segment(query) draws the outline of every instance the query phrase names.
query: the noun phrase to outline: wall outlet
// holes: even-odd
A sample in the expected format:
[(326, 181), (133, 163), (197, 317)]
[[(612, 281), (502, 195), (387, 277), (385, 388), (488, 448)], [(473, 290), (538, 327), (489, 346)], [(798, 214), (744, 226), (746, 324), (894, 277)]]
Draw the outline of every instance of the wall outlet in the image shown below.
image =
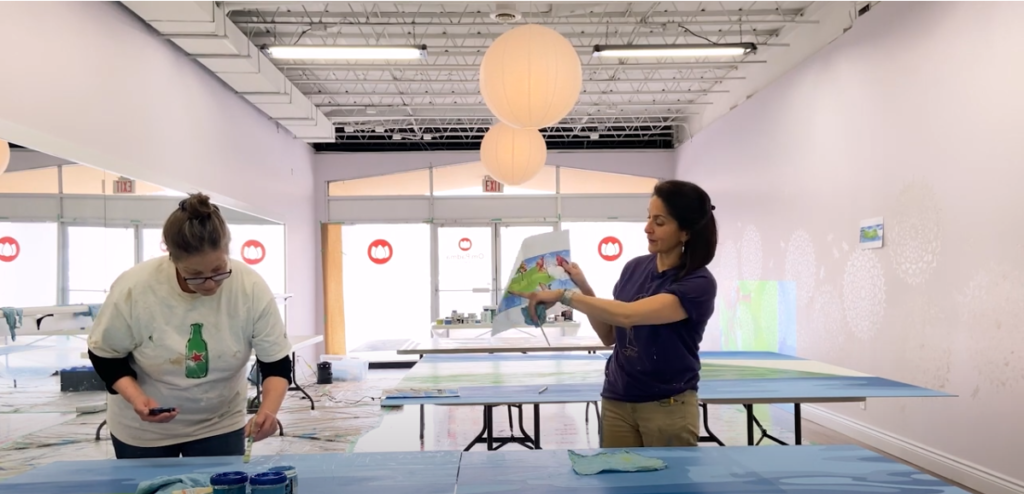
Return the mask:
[(860, 401), (860, 406), (861, 410), (867, 410), (867, 403), (866, 401), (862, 401), (861, 403)]

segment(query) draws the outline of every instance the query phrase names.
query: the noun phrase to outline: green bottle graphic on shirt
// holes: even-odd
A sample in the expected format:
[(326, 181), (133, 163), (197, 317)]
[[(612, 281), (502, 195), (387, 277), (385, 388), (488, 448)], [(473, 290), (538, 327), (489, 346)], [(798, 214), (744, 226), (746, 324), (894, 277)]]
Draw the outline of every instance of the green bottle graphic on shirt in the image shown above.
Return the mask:
[(186, 344), (186, 352), (185, 366), (186, 378), (193, 379), (201, 379), (207, 377), (209, 364), (207, 344), (203, 338), (202, 333), (203, 323), (195, 323), (191, 325), (190, 336)]

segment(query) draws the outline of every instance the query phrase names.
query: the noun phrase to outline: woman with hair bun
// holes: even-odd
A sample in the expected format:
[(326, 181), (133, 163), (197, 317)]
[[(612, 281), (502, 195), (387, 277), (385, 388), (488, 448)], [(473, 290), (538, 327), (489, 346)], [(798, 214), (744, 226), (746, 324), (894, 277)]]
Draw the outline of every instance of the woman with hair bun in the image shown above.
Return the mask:
[[(196, 193), (181, 201), (163, 225), (163, 238), (169, 255), (140, 263), (117, 277), (96, 318), (88, 339), (89, 357), (108, 390), (107, 419), (117, 459), (139, 458), (243, 455), (247, 436), (262, 440), (277, 431), (277, 414), (291, 381), (291, 347), (273, 294), (262, 277), (246, 264), (229, 258), (230, 231), (217, 206), (204, 194)], [(246, 366), (254, 350), (263, 381), (262, 403), (256, 415), (246, 424)]]
[(699, 348), (706, 325), (714, 310), (717, 283), (706, 266), (714, 259), (718, 239), (714, 208), (707, 193), (694, 183), (670, 179), (657, 185), (649, 202), (646, 228), (649, 254), (629, 260), (613, 290), (614, 300), (597, 298), (577, 265), (571, 264), (566, 270), (580, 291), (554, 290), (517, 294), (529, 300), (528, 314), (535, 314), (535, 305), (559, 302), (585, 314), (603, 343), (614, 348), (606, 366), (602, 399), (602, 448), (696, 446), (699, 438), (699, 414), (697, 393), (700, 367)]

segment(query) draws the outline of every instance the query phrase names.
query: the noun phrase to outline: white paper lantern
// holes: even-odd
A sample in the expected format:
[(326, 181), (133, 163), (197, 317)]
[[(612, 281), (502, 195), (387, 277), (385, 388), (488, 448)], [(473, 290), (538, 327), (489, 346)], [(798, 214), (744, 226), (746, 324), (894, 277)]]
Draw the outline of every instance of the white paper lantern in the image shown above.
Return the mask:
[(7, 169), (10, 159), (10, 148), (8, 142), (0, 140), (0, 175)]
[(535, 129), (550, 126), (558, 122), (570, 112), (578, 100), (582, 85), (582, 72), (580, 59), (571, 43), (559, 33), (549, 28), (533, 24), (515, 28), (498, 37), (486, 51), (480, 66), (480, 91), (486, 105), (499, 120), (514, 127)]
[(521, 129), (497, 122), (485, 135), (481, 144), (481, 160), (488, 173), (494, 178), (504, 184), (513, 186), (523, 184), (538, 174), (546, 162), (546, 143), (537, 129)]

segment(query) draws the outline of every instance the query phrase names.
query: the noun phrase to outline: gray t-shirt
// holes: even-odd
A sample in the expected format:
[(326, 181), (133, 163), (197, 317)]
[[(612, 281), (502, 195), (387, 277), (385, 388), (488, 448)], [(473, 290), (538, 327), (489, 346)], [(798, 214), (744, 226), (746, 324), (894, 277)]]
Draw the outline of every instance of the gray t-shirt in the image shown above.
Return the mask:
[(111, 433), (126, 444), (142, 447), (158, 447), (231, 432), (245, 426), (246, 368), (253, 351), (260, 360), (267, 362), (279, 361), (290, 353), (291, 347), (273, 294), (261, 276), (243, 262), (231, 260), (232, 274), (213, 297), (184, 293), (177, 283), (174, 266), (168, 257), (161, 257), (144, 262), (123, 273), (114, 283), (92, 327), (88, 341), (89, 350), (101, 357), (118, 358), (133, 355), (132, 367), (138, 373), (138, 383), (144, 392), (164, 407), (176, 407), (180, 413), (173, 421), (164, 424), (143, 422), (128, 402), (118, 395), (108, 395), (107, 420)]

